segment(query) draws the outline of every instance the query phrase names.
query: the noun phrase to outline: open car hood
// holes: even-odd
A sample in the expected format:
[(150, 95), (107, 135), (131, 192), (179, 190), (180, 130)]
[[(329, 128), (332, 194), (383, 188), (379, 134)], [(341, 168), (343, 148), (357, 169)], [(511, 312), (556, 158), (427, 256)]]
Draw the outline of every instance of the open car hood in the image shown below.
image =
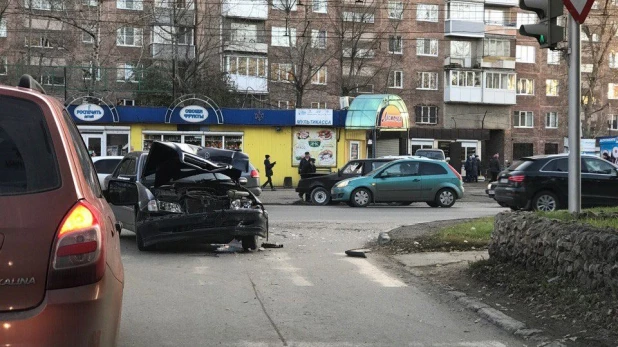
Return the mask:
[[(153, 174), (155, 175), (154, 186), (158, 187), (183, 178), (192, 176), (203, 173), (219, 173), (227, 176), (237, 182), (241, 175), (241, 170), (237, 169), (230, 165), (222, 164), (206, 159), (203, 155), (199, 155), (205, 148), (194, 145), (155, 141), (151, 146), (149, 152), (144, 169), (142, 173), (142, 178)], [(230, 152), (235, 153), (232, 151), (225, 151)]]

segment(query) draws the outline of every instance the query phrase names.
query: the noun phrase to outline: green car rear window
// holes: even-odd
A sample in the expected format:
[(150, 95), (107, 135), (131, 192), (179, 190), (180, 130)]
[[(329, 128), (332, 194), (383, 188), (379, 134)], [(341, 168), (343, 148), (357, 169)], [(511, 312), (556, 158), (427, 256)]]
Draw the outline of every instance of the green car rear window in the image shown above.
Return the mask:
[(0, 96), (0, 104), (4, 107), (0, 108), (0, 196), (31, 194), (55, 189), (60, 187), (61, 182), (57, 160), (48, 127), (43, 112), (40, 107), (31, 101), (5, 96)]

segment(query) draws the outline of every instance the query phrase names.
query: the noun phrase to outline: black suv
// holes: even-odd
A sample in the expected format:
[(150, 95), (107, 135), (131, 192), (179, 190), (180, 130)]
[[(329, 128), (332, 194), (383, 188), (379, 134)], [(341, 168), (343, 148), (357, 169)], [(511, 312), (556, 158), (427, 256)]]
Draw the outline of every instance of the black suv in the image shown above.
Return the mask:
[[(514, 162), (508, 169), (500, 173), (495, 191), (495, 200), (515, 210), (519, 209), (549, 211), (566, 208), (568, 204), (568, 154), (552, 155), (526, 157)], [(618, 205), (618, 167), (600, 158), (589, 155), (582, 155), (581, 170), (581, 191), (582, 205), (586, 207), (601, 206), (613, 206)]]
[(365, 159), (353, 160), (349, 162), (341, 169), (334, 173), (323, 175), (319, 175), (303, 178), (299, 182), (296, 190), (301, 196), (309, 195), (311, 203), (318, 205), (325, 205), (331, 202), (330, 190), (338, 182), (345, 179), (364, 175), (397, 158), (378, 158), (376, 159)]

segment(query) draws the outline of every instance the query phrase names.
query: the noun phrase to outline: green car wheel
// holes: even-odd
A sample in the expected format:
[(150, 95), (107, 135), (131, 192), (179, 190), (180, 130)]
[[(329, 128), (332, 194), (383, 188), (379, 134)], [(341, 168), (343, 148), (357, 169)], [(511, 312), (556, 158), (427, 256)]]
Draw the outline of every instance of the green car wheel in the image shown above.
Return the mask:
[(364, 188), (358, 188), (352, 192), (350, 199), (350, 201), (354, 207), (364, 207), (368, 206), (371, 201), (371, 193), (368, 189)]
[(440, 207), (449, 208), (454, 205), (456, 198), (455, 192), (451, 189), (447, 188), (442, 188), (444, 189), (439, 190), (437, 194), (436, 195), (436, 201), (435, 201)]

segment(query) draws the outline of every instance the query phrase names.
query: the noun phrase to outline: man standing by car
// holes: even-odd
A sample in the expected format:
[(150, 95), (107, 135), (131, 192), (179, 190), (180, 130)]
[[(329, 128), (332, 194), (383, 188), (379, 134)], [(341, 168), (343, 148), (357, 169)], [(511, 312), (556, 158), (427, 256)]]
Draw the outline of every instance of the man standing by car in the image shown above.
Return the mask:
[(499, 155), (497, 152), (490, 161), (489, 166), (489, 168), (491, 176), (491, 182), (496, 181), (499, 173), (500, 173), (501, 169), (500, 170)]
[(303, 168), (307, 165), (309, 164), (311, 157), (309, 152), (305, 152), (305, 156), (300, 160), (298, 168), (298, 173), (301, 174), (303, 173)]
[(276, 163), (277, 162), (270, 163), (270, 157), (267, 153), (265, 156), (264, 164), (265, 168), (265, 172), (267, 179), (267, 181), (262, 185), (262, 189), (263, 189), (269, 184), (270, 184), (271, 190), (275, 191), (271, 178), (273, 174), (273, 170), (272, 170)]

